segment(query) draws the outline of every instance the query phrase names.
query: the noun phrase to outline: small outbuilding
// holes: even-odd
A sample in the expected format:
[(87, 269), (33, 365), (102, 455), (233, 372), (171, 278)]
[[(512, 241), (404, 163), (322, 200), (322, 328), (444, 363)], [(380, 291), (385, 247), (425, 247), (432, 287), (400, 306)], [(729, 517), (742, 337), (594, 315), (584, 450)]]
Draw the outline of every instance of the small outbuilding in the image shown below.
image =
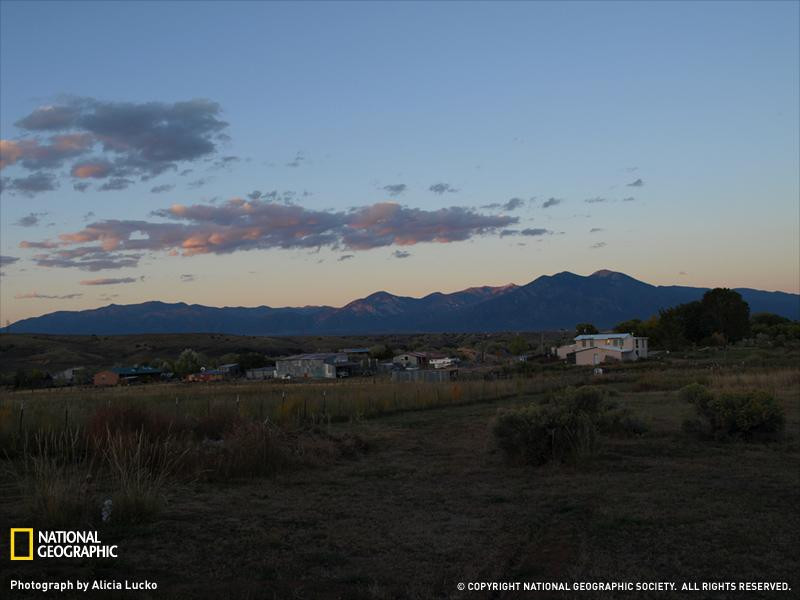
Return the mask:
[(393, 362), (396, 364), (405, 368), (425, 368), (428, 364), (428, 358), (426, 354), (422, 352), (406, 352), (393, 357)]
[(353, 375), (356, 364), (349, 361), (346, 353), (309, 353), (277, 359), (275, 373), (277, 378), (284, 379), (335, 379)]
[(240, 373), (240, 367), (238, 363), (227, 363), (229, 364), (218, 365), (220, 366), (216, 369), (220, 372), (229, 377), (237, 377)]
[(96, 386), (114, 386), (119, 384), (120, 378), (118, 374), (111, 370), (106, 370), (98, 372), (94, 375), (93, 380), (93, 384)]
[(94, 386), (113, 386), (121, 384), (140, 383), (154, 381), (160, 379), (163, 370), (149, 367), (132, 366), (134, 367), (122, 367), (101, 371), (96, 374), (93, 379)]
[(460, 362), (458, 358), (454, 357), (446, 357), (429, 358), (429, 366), (435, 369), (440, 369), (454, 367)]
[(275, 367), (261, 367), (246, 370), (245, 373), (246, 379), (251, 380), (260, 380), (273, 379), (275, 376)]
[(82, 367), (73, 367), (53, 374), (53, 379), (55, 383), (71, 385), (80, 382), (87, 382), (88, 378), (86, 372), (86, 368), (81, 366)]

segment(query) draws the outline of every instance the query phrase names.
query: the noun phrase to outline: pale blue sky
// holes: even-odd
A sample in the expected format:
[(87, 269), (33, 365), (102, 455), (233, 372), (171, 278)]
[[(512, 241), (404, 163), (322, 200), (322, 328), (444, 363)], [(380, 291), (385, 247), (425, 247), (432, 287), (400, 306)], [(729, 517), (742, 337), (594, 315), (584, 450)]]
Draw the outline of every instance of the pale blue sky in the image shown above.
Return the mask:
[[(178, 102), (201, 98), (218, 103), (228, 140), (214, 140), (215, 150), (142, 182), (138, 172), (125, 190), (99, 191), (103, 179), (84, 192), (75, 191), (69, 172), (77, 157), (47, 172), (57, 177), (58, 189), (29, 194), (14, 189), (12, 181), (40, 171), (17, 162), (2, 170), (6, 182), (0, 210), (0, 254), (20, 259), (2, 268), (2, 320), (59, 310), (158, 299), (220, 305), (339, 304), (378, 289), (411, 295), (483, 284), (524, 283), (544, 273), (612, 268), (653, 283), (742, 286), (798, 292), (799, 62), (798, 2), (334, 3), (3, 2), (0, 6), (0, 132), (4, 141), (45, 140), (49, 133), (21, 129), (14, 124), (40, 106), (64, 105), (67, 96), (109, 103)], [(256, 190), (295, 191), (294, 203), (309, 211), (338, 211), (390, 201), (429, 212), (456, 205), (480, 214), (517, 217), (510, 229), (547, 229), (542, 236), (500, 235), (502, 228), (470, 233), (465, 241), (380, 245), (368, 250), (338, 247), (241, 250), (192, 256), (168, 256), (168, 246), (152, 249), (132, 267), (88, 272), (76, 267), (41, 266), (19, 242), (55, 240), (103, 219), (164, 221), (149, 214), (174, 204), (220, 204)], [(512, 211), (483, 207), (516, 197), (526, 204)], [(79, 282), (100, 278), (136, 281), (90, 287)], [(391, 198), (382, 186), (405, 183), (406, 191)], [(434, 194), (429, 186), (445, 182), (459, 191)], [(240, 158), (221, 168), (212, 167), (223, 155)], [(150, 193), (158, 185), (175, 186), (166, 193)], [(556, 206), (541, 208), (549, 197), (563, 200)], [(33, 212), (37, 225), (18, 225)], [(392, 258), (396, 249), (412, 254), (407, 259)], [(102, 156), (97, 147), (83, 158)]]

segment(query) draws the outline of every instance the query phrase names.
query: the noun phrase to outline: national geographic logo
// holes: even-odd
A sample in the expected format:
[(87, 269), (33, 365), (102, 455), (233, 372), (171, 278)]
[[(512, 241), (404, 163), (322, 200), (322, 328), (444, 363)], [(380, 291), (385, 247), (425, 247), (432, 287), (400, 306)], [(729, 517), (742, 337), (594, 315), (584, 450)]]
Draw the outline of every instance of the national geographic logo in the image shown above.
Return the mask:
[(10, 528), (10, 561), (28, 561), (39, 558), (118, 558), (118, 545), (104, 545), (100, 540), (97, 531), (38, 531), (35, 537), (33, 528)]
[(10, 560), (15, 561), (28, 561), (33, 560), (34, 551), (33, 532), (33, 528), (10, 528)]

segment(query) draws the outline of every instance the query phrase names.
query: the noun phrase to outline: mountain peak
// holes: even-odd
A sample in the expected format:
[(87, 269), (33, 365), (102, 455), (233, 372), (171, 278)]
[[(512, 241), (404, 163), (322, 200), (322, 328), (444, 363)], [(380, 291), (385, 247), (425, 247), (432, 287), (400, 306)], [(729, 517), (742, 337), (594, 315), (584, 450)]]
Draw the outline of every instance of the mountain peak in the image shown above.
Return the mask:
[(381, 291), (374, 292), (362, 299), (365, 300), (382, 300), (394, 298), (398, 297), (384, 290), (379, 290)]
[(561, 271), (550, 276), (544, 275), (537, 279), (546, 279), (546, 278), (558, 280), (571, 280), (580, 279), (583, 277), (570, 271)]
[(478, 293), (497, 294), (501, 294), (514, 289), (519, 286), (513, 283), (497, 286), (475, 286), (464, 289), (457, 293)]
[(496, 293), (504, 293), (511, 290), (516, 289), (519, 285), (512, 283), (507, 284), (493, 287), (493, 291)]
[(590, 275), (592, 277), (607, 277), (625, 275), (622, 273), (618, 272), (607, 269), (602, 269), (595, 272)]

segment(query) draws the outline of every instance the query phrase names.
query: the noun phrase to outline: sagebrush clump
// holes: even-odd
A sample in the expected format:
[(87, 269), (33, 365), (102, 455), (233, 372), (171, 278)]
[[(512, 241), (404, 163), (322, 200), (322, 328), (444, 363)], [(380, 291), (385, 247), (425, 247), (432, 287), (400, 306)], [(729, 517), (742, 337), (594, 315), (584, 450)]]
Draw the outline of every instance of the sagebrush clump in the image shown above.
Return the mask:
[(503, 411), (496, 417), (493, 427), (493, 432), (497, 445), (511, 462), (539, 465), (552, 461), (577, 463), (596, 453), (598, 435), (635, 435), (643, 433), (647, 427), (626, 408), (620, 407), (608, 400), (609, 392), (594, 386), (584, 386), (579, 388), (568, 388), (560, 393), (551, 395), (541, 404), (532, 404), (521, 408)]
[(776, 438), (783, 430), (785, 425), (785, 412), (772, 395), (764, 391), (725, 391), (714, 393), (704, 386), (696, 383), (681, 389), (681, 397), (695, 406), (698, 418), (684, 423), (684, 429), (691, 432), (698, 432), (719, 439), (735, 438), (747, 440)]

